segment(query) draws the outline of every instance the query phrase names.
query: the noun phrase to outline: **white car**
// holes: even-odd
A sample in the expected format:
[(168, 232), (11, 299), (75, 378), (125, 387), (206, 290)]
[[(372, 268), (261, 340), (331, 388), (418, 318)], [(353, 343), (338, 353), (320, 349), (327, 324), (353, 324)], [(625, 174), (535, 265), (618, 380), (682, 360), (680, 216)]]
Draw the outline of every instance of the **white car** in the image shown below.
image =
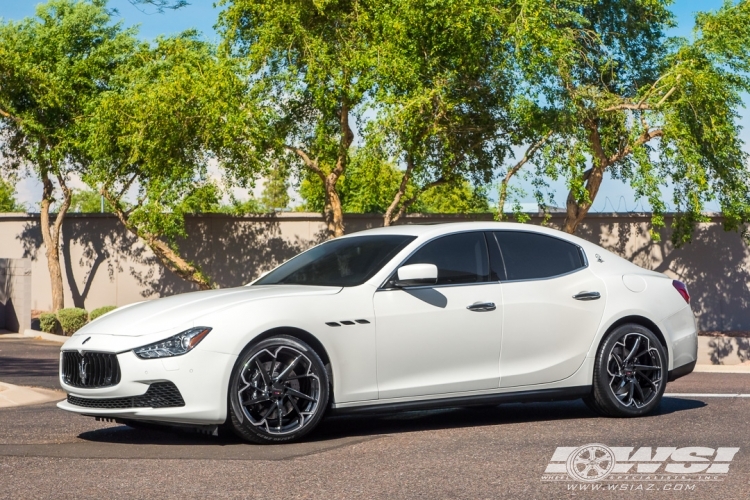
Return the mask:
[(309, 433), (326, 413), (403, 410), (582, 398), (593, 410), (608, 416), (641, 416), (658, 406), (667, 382), (693, 371), (697, 354), (696, 329), (686, 286), (659, 273), (644, 270), (591, 243), (552, 229), (511, 223), (475, 222), (434, 225), (406, 225), (368, 230), (329, 241), (305, 251), (247, 286), (178, 295), (122, 307), (86, 325), (62, 346), (59, 381), (69, 397), (57, 405), (67, 411), (127, 423), (146, 422), (185, 425), (213, 432), (223, 423), (246, 440), (259, 443), (288, 442)]

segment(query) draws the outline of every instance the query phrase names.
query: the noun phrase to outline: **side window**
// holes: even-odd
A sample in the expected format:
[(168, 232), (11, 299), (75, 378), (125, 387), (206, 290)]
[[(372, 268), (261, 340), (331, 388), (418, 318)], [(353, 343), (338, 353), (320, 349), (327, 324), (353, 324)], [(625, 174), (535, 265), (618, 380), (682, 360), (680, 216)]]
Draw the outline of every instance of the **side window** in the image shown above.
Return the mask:
[(579, 247), (573, 244), (557, 238), (531, 232), (513, 231), (495, 231), (494, 235), (500, 247), (505, 270), (508, 280), (523, 280), (548, 278), (572, 272), (586, 266)]
[(426, 244), (407, 260), (404, 265), (427, 263), (436, 265), (438, 269), (438, 285), (447, 284), (472, 283), (484, 282), (488, 280), (488, 254), (484, 234), (480, 232), (467, 232), (441, 237)]

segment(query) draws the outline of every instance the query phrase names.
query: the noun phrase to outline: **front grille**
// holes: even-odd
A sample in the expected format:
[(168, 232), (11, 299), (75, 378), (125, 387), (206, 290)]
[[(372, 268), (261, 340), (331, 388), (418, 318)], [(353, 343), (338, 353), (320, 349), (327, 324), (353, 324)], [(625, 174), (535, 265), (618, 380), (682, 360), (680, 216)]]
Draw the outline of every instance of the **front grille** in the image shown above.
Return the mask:
[(150, 385), (146, 393), (139, 396), (118, 398), (96, 399), (84, 398), (68, 395), (67, 401), (71, 404), (85, 408), (108, 409), (149, 408), (158, 408), (181, 407), (186, 405), (177, 387), (171, 382), (158, 382)]
[(116, 354), (107, 353), (89, 352), (80, 353), (76, 351), (64, 351), (62, 365), (62, 376), (65, 383), (70, 386), (82, 388), (97, 388), (113, 386), (119, 384), (121, 375), (120, 369)]

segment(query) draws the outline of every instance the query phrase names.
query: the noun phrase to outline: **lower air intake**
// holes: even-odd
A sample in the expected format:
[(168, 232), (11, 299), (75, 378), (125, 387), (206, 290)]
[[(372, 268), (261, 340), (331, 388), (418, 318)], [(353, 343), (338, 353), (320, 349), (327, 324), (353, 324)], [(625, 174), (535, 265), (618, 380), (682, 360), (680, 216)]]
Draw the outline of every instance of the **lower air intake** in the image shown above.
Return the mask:
[(150, 385), (146, 393), (139, 396), (120, 398), (112, 398), (100, 399), (84, 398), (68, 395), (67, 400), (70, 404), (81, 407), (99, 409), (155, 408), (184, 407), (185, 403), (177, 387), (171, 382), (158, 382)]

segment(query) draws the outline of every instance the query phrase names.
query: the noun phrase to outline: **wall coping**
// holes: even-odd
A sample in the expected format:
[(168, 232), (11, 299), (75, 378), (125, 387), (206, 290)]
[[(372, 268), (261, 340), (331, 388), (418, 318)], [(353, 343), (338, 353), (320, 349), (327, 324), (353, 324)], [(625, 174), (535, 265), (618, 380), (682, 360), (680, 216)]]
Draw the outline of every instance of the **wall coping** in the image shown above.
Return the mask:
[[(187, 214), (185, 219), (220, 219), (243, 220), (263, 222), (272, 221), (313, 221), (320, 222), (324, 220), (323, 215), (319, 213), (301, 212), (280, 212), (272, 214), (257, 214), (237, 215), (218, 213)], [(421, 219), (462, 220), (494, 220), (494, 213), (454, 214), (412, 213), (405, 216), (401, 220), (417, 221)], [(619, 212), (598, 212), (587, 214), (586, 219), (614, 218), (631, 219), (645, 219), (650, 220), (653, 214), (646, 212), (629, 213)], [(40, 219), (40, 213), (0, 213), (0, 221), (32, 221)], [(117, 219), (116, 215), (109, 213), (67, 213), (65, 219)], [(383, 214), (375, 213), (344, 213), (345, 219), (356, 220), (382, 219)], [(723, 214), (719, 212), (707, 212), (703, 214), (712, 222), (718, 222), (724, 219)], [(565, 218), (566, 214), (562, 212), (553, 212), (548, 215), (553, 220)], [(539, 218), (543, 215), (538, 212), (526, 212), (527, 215), (533, 218)], [(664, 218), (674, 218), (679, 213), (669, 212), (664, 214)]]

